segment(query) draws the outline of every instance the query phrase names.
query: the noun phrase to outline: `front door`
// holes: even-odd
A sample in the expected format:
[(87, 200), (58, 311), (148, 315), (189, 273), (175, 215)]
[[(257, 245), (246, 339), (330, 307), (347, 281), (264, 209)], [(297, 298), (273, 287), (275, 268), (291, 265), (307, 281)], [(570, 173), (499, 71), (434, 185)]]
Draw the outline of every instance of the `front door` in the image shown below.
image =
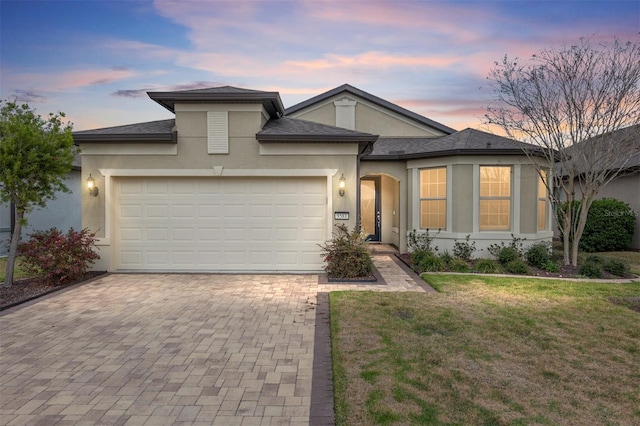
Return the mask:
[(380, 228), (381, 224), (380, 197), (380, 177), (365, 177), (361, 179), (360, 197), (361, 195), (361, 206), (360, 210), (361, 216), (360, 220), (362, 230), (368, 235), (366, 240), (379, 242), (381, 238)]

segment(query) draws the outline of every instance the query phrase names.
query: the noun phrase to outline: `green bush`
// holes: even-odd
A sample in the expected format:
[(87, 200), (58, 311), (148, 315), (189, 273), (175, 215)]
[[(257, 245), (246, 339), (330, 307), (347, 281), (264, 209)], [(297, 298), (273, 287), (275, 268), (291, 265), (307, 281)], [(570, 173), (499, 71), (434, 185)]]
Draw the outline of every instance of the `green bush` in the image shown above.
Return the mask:
[(515, 259), (510, 261), (504, 265), (505, 270), (510, 273), (515, 274), (528, 274), (529, 272), (528, 265), (527, 267), (526, 263), (519, 259)]
[(601, 278), (603, 275), (602, 268), (601, 264), (595, 261), (585, 261), (579, 268), (579, 272), (580, 274), (590, 278)]
[(614, 275), (621, 276), (627, 276), (630, 272), (630, 267), (629, 263), (623, 260), (617, 259), (609, 259), (604, 262), (603, 269), (608, 272)]
[(475, 270), (481, 273), (499, 273), (500, 269), (499, 265), (494, 261), (490, 259), (479, 259), (475, 265)]
[(366, 236), (356, 227), (350, 232), (344, 223), (336, 226), (337, 231), (331, 241), (319, 246), (322, 248), (325, 262), (324, 268), (328, 275), (333, 278), (353, 278), (369, 276), (372, 272), (373, 268), (373, 263), (371, 258)]
[(492, 244), (486, 249), (494, 258), (498, 258), (500, 252), (506, 247), (512, 248), (517, 252), (519, 257), (523, 256), (525, 251), (524, 250), (524, 241), (526, 241), (526, 238), (522, 238), (516, 237), (511, 233), (512, 239), (508, 246), (503, 242)]
[(473, 255), (477, 249), (476, 248), (476, 241), (470, 242), (470, 235), (467, 235), (464, 241), (455, 241), (453, 251), (454, 257), (461, 259), (468, 262), (472, 259)]
[(588, 255), (585, 260), (585, 263), (595, 263), (601, 266), (604, 264), (605, 260), (604, 258), (598, 255), (592, 254), (590, 255)]
[(626, 250), (630, 247), (634, 233), (635, 223), (635, 214), (628, 204), (612, 198), (604, 198), (593, 202), (589, 211), (583, 234), (580, 243), (580, 248), (585, 251), (595, 252), (610, 251), (621, 251)]
[(438, 251), (438, 247), (433, 245), (433, 241), (440, 232), (440, 229), (433, 235), (430, 234), (428, 230), (421, 232), (414, 229), (409, 234), (408, 239), (408, 243), (409, 251), (413, 252), (417, 251), (421, 251), (430, 253), (434, 253)]
[(52, 284), (62, 284), (78, 280), (84, 277), (90, 265), (100, 258), (95, 247), (95, 233), (91, 233), (87, 228), (77, 231), (70, 229), (65, 235), (55, 227), (48, 230), (35, 232), (29, 235), (30, 239), (20, 244), (18, 249), (22, 259), (22, 269), (31, 274), (42, 274), (45, 281)]
[(551, 260), (550, 248), (548, 243), (541, 242), (543, 243), (536, 243), (530, 246), (527, 250), (525, 256), (529, 265), (538, 268), (543, 269), (546, 263)]
[[(583, 233), (579, 243), (580, 250), (588, 252), (621, 251), (626, 250), (630, 247), (635, 227), (635, 214), (628, 204), (613, 198), (605, 198), (598, 200), (594, 200), (589, 210)], [(579, 206), (579, 202), (575, 202), (576, 204), (575, 210)], [(566, 210), (566, 202), (561, 208)]]
[(500, 249), (498, 253), (497, 258), (498, 262), (503, 266), (515, 260), (519, 260), (520, 256), (518, 252), (514, 247), (507, 246)]
[(434, 254), (430, 253), (425, 253), (419, 257), (418, 261), (413, 263), (415, 269), (416, 269), (420, 272), (440, 272), (445, 270), (446, 266), (444, 262), (441, 258)]
[(470, 268), (468, 263), (464, 260), (460, 259), (453, 259), (450, 263), (449, 265), (449, 269), (453, 272), (465, 273), (470, 272)]
[(560, 271), (560, 267), (559, 263), (549, 260), (544, 265), (542, 269), (546, 271), (551, 273), (555, 273)]
[(452, 255), (447, 251), (446, 251), (439, 256), (442, 260), (446, 266), (449, 266), (454, 259)]

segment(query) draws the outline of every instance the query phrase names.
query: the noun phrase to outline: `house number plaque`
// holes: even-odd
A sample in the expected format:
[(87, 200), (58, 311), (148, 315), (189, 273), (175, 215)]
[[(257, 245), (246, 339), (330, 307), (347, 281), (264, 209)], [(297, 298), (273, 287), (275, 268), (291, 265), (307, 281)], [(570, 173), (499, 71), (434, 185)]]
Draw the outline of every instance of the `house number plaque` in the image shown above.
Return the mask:
[(336, 211), (335, 213), (334, 211), (334, 220), (349, 220), (349, 212), (340, 212)]

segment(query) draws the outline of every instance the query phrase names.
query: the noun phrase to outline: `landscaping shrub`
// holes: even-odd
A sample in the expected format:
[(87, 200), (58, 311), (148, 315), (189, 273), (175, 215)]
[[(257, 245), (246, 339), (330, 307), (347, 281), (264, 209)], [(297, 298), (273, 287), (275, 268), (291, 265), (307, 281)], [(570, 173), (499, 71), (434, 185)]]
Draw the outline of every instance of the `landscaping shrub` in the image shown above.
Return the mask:
[(551, 257), (549, 244), (542, 242), (540, 243), (536, 243), (532, 245), (527, 249), (526, 254), (527, 263), (532, 266), (538, 268), (543, 269), (546, 263), (550, 261)]
[(601, 278), (603, 275), (602, 268), (602, 264), (596, 261), (585, 261), (579, 268), (579, 272), (580, 274), (590, 278)]
[(449, 265), (449, 269), (453, 272), (467, 273), (471, 270), (468, 263), (464, 260), (460, 259), (453, 259)]
[(601, 266), (604, 264), (605, 260), (604, 258), (598, 255), (591, 254), (586, 257), (585, 262), (595, 263)]
[(409, 233), (408, 242), (408, 246), (411, 252), (421, 251), (430, 253), (434, 253), (438, 251), (438, 247), (433, 245), (433, 241), (440, 231), (439, 229), (434, 235), (429, 234), (429, 230), (422, 232), (417, 231), (414, 229)]
[(494, 261), (490, 259), (479, 259), (475, 265), (475, 270), (482, 273), (499, 273), (500, 269), (499, 265)]
[(613, 259), (608, 259), (604, 262), (603, 267), (604, 270), (614, 275), (621, 276), (627, 276), (630, 272), (630, 267), (629, 263), (625, 261), (620, 259), (616, 259), (612, 258)]
[(543, 269), (548, 272), (552, 273), (556, 273), (560, 271), (560, 264), (551, 260), (548, 260), (544, 265), (542, 269)]
[(447, 251), (446, 251), (439, 256), (442, 260), (446, 266), (449, 266), (452, 262), (454, 259), (452, 255)]
[(460, 241), (456, 240), (454, 244), (453, 254), (455, 258), (461, 259), (468, 262), (472, 259), (473, 255), (477, 249), (476, 248), (476, 241), (470, 242), (470, 235), (467, 235), (464, 241)]
[(333, 278), (353, 278), (369, 276), (372, 272), (373, 268), (373, 263), (371, 257), (366, 237), (356, 226), (350, 233), (345, 224), (336, 225), (337, 231), (329, 242), (319, 246), (322, 248), (325, 262), (324, 268), (328, 275)]
[(498, 262), (503, 266), (513, 261), (521, 259), (517, 250), (512, 247), (508, 246), (500, 249), (498, 253), (497, 258)]
[(613, 198), (605, 198), (598, 200), (594, 200), (589, 210), (584, 230), (578, 247), (583, 251), (590, 252), (623, 251), (628, 249), (631, 244), (635, 226), (635, 214), (628, 204)]
[(525, 262), (520, 259), (515, 259), (508, 262), (504, 265), (505, 270), (510, 273), (515, 274), (529, 274), (529, 269)]
[(524, 241), (526, 241), (526, 238), (520, 238), (513, 236), (515, 235), (511, 233), (512, 239), (508, 246), (503, 243), (505, 242), (500, 242), (500, 244), (492, 244), (486, 249), (493, 257), (497, 259), (501, 251), (506, 247), (512, 248), (517, 252), (519, 257), (522, 257), (524, 254)]
[(85, 228), (80, 231), (70, 229), (65, 235), (55, 227), (48, 230), (35, 232), (29, 235), (29, 240), (19, 245), (19, 253), (22, 257), (22, 269), (31, 274), (43, 274), (43, 279), (52, 284), (63, 284), (81, 279), (87, 271), (90, 265), (100, 258), (95, 248), (95, 234)]
[(414, 267), (420, 272), (440, 272), (445, 270), (445, 264), (443, 260), (435, 254), (422, 252), (423, 253), (416, 262), (413, 263)]

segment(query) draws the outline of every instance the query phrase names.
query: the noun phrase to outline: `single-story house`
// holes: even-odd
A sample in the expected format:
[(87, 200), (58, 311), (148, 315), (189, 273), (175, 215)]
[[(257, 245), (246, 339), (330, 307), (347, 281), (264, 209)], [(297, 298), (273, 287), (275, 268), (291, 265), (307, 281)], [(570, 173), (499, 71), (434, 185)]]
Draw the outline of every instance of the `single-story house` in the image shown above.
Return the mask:
[(83, 225), (98, 233), (101, 261), (95, 267), (108, 270), (157, 271), (320, 271), (323, 265), (320, 244), (331, 238), (337, 223), (353, 227), (359, 220), (370, 241), (392, 244), (405, 253), (411, 230), (438, 232), (435, 243), (442, 250), (452, 250), (455, 241), (470, 236), (480, 249), (518, 237), (530, 243), (552, 239), (550, 206), (536, 169), (515, 141), (471, 129), (458, 131), (349, 85), (343, 85), (286, 109), (278, 93), (229, 87), (148, 93), (150, 98), (176, 115), (172, 119), (75, 132), (74, 139), (81, 147), (83, 180), (94, 179), (98, 193), (82, 192)]
[[(611, 134), (615, 137), (611, 140), (626, 144), (625, 154), (627, 154), (624, 158), (614, 159), (608, 165), (608, 170), (619, 170), (617, 177), (602, 187), (594, 199), (614, 198), (628, 204), (635, 217), (635, 228), (630, 248), (634, 250), (640, 250), (640, 123), (619, 130)], [(576, 198), (580, 199), (582, 195), (579, 180), (575, 179)], [(594, 149), (592, 155), (598, 158), (599, 149)], [(560, 234), (556, 226), (554, 226), (555, 236), (559, 238)], [(570, 156), (573, 151), (572, 147), (566, 150)], [(581, 143), (589, 143), (593, 140), (588, 140)], [(578, 166), (578, 171), (584, 171)], [(601, 148), (606, 151), (606, 146)]]
[[(76, 156), (72, 170), (65, 177), (65, 184), (71, 193), (57, 192), (55, 199), (49, 200), (44, 208), (37, 207), (26, 216), (27, 225), (22, 228), (21, 235), (22, 241), (28, 240), (28, 235), (36, 231), (46, 230), (54, 227), (66, 233), (71, 228), (78, 230), (82, 229), (81, 198), (80, 193), (83, 187), (81, 177), (80, 156)], [(0, 203), (0, 257), (8, 255), (11, 235), (13, 218), (10, 203)]]

